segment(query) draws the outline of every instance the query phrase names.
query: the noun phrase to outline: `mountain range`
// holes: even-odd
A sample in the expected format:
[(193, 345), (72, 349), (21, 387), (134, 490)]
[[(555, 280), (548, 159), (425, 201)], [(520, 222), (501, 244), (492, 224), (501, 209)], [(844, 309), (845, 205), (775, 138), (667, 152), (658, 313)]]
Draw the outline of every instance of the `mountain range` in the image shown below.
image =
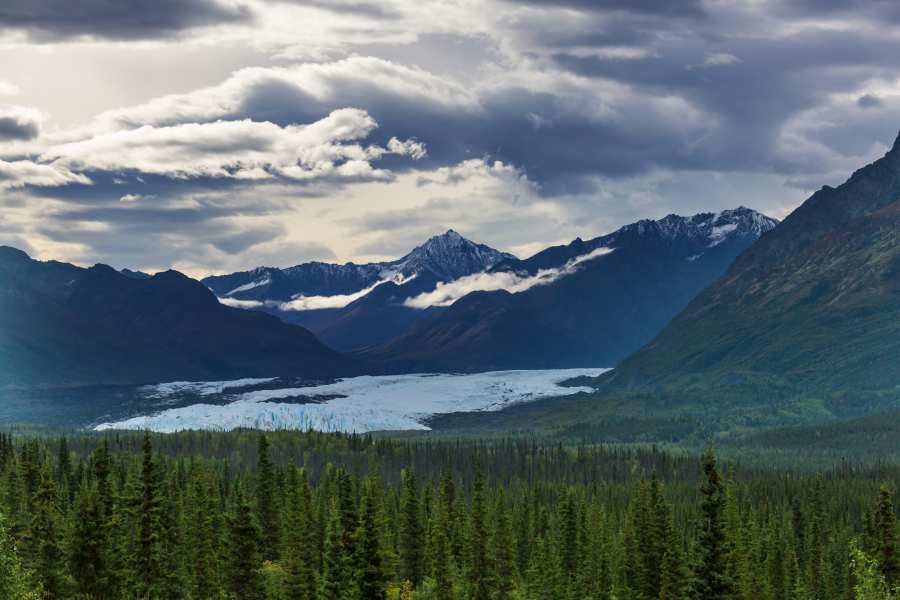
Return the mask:
[(839, 187), (824, 186), (785, 219), (783, 223), (738, 258), (724, 276), (694, 299), (653, 341), (597, 382), (606, 394), (626, 390), (665, 390), (683, 394), (693, 389), (719, 389), (724, 396), (738, 387), (773, 390), (783, 387), (824, 400), (826, 410), (840, 410), (838, 395), (870, 392), (886, 399), (897, 399), (900, 382), (900, 136), (883, 158), (857, 171)]
[(287, 375), (317, 377), (354, 374), (363, 370), (357, 361), (327, 348), (305, 329), (285, 323), (270, 315), (223, 306), (204, 285), (173, 270), (149, 276), (122, 273), (102, 264), (87, 269), (56, 261), (42, 262), (33, 260), (25, 253), (9, 247), (0, 247), (0, 380), (0, 384), (25, 383), (58, 384), (141, 383), (183, 379), (200, 380)]
[(525, 260), (470, 241), (452, 230), (434, 237), (398, 260), (360, 265), (303, 264), (286, 269), (263, 268), (196, 281), (172, 270), (153, 275), (101, 265), (85, 268), (53, 261), (40, 262), (13, 248), (0, 247), (0, 384), (19, 383), (67, 384), (124, 383), (287, 376), (312, 378), (372, 373), (431, 371), (481, 371), (498, 369), (612, 365), (650, 339), (702, 289), (723, 273), (734, 258), (775, 226), (776, 221), (744, 207), (722, 212), (640, 221), (605, 236), (547, 249)]
[[(361, 353), (365, 358), (387, 364), (392, 371), (472, 371), (523, 368), (551, 368), (613, 365), (646, 343), (701, 290), (725, 272), (735, 257), (776, 226), (777, 221), (744, 207), (717, 213), (705, 213), (687, 217), (671, 215), (659, 220), (644, 220), (628, 225), (611, 234), (585, 241), (578, 239), (567, 245), (549, 248), (525, 260), (507, 259), (481, 274), (440, 287), (432, 301), (451, 301), (457, 287), (459, 298), (415, 323), (410, 331), (378, 347)], [(468, 287), (477, 290), (463, 295)]]
[(329, 346), (342, 351), (348, 351), (381, 343), (402, 333), (422, 316), (422, 312), (404, 305), (404, 301), (419, 294), (433, 290), (439, 282), (450, 281), (485, 270), (505, 260), (515, 260), (514, 256), (468, 240), (452, 230), (431, 238), (401, 258), (393, 261), (363, 264), (334, 264), (311, 262), (283, 269), (266, 267), (225, 275), (208, 277), (201, 280), (227, 304), (270, 312), (289, 322), (307, 327)]

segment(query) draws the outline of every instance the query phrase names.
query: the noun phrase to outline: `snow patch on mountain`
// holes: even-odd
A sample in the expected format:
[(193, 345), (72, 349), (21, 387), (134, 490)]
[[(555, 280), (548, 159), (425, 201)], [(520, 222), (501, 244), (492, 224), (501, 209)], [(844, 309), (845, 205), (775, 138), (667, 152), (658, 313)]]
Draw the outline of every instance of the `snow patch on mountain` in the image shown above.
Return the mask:
[(253, 281), (249, 283), (239, 286), (228, 292), (224, 295), (226, 297), (233, 296), (233, 295), (241, 292), (246, 291), (259, 287), (271, 284), (271, 280), (269, 277), (265, 277), (264, 279)]
[(412, 308), (423, 309), (433, 306), (449, 306), (467, 294), (478, 291), (490, 291), (505, 290), (511, 293), (523, 292), (535, 286), (550, 284), (577, 271), (580, 264), (614, 252), (611, 248), (601, 247), (571, 259), (563, 267), (540, 269), (534, 275), (505, 271), (475, 273), (448, 283), (439, 283), (433, 291), (423, 293), (405, 301), (404, 305)]
[[(95, 426), (96, 430), (131, 429), (170, 432), (192, 429), (219, 430), (250, 428), (269, 430), (293, 429), (359, 433), (386, 430), (428, 430), (427, 419), (433, 415), (467, 411), (495, 411), (517, 403), (533, 401), (543, 398), (589, 392), (591, 388), (561, 386), (562, 382), (575, 377), (596, 377), (609, 369), (597, 368), (517, 371), (502, 371), (462, 375), (440, 374), (424, 374), (389, 376), (366, 376), (343, 379), (333, 383), (307, 387), (258, 390), (234, 395), (234, 401), (223, 405), (200, 403)], [(182, 389), (176, 386), (192, 385), (201, 390), (212, 389), (224, 382), (186, 384), (182, 383), (147, 387), (146, 396), (162, 400)], [(288, 400), (299, 397), (333, 397), (325, 402), (299, 404)]]

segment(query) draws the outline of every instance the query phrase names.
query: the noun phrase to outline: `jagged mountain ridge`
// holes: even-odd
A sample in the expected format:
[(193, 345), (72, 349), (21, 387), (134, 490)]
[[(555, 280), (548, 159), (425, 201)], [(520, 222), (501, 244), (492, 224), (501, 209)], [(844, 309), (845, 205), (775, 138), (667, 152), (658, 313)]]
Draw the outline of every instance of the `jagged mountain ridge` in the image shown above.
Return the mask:
[(704, 213), (688, 217), (670, 215), (659, 220), (643, 220), (589, 241), (578, 239), (565, 246), (551, 247), (525, 260), (508, 260), (495, 266), (489, 273), (510, 272), (521, 278), (560, 268), (605, 247), (611, 252), (585, 262), (568, 275), (514, 294), (504, 291), (477, 291), (464, 296), (445, 310), (438, 310), (416, 323), (408, 333), (362, 353), (366, 358), (386, 363), (391, 370), (416, 370), (471, 371), (514, 368), (553, 368), (565, 366), (611, 366), (648, 341), (702, 289), (724, 273), (735, 257), (776, 226), (777, 221), (744, 207), (717, 213)]
[[(436, 284), (486, 270), (499, 263), (516, 259), (513, 255), (470, 241), (452, 229), (443, 234), (434, 236), (399, 259), (377, 263), (337, 265), (319, 262), (306, 263), (284, 269), (263, 267), (230, 275), (204, 278), (203, 282), (225, 301), (255, 302), (254, 308), (277, 316), (287, 322), (301, 325), (311, 330), (325, 343), (338, 350), (347, 351), (378, 344), (401, 334), (422, 316), (422, 312), (405, 306), (403, 302), (412, 296), (435, 289)], [(291, 310), (283, 304), (300, 297), (359, 295), (362, 290), (366, 293), (339, 306), (304, 310)]]
[(282, 269), (271, 267), (261, 267), (248, 271), (204, 278), (203, 282), (219, 296), (240, 300), (287, 301), (298, 296), (326, 296), (351, 294), (370, 287), (380, 281), (403, 280), (426, 274), (438, 281), (448, 281), (487, 269), (504, 260), (516, 259), (512, 255), (470, 241), (451, 229), (443, 234), (434, 236), (398, 260), (366, 264), (310, 262)]
[(782, 386), (803, 393), (825, 394), (895, 389), (900, 380), (900, 210), (900, 137), (884, 157), (855, 172), (842, 186), (821, 188), (782, 222), (780, 226), (740, 257), (724, 277), (696, 298), (654, 341), (623, 362), (617, 370), (599, 380), (603, 389), (612, 391), (632, 388), (686, 390), (697, 387), (722, 389), (723, 398), (739, 384), (744, 387)]

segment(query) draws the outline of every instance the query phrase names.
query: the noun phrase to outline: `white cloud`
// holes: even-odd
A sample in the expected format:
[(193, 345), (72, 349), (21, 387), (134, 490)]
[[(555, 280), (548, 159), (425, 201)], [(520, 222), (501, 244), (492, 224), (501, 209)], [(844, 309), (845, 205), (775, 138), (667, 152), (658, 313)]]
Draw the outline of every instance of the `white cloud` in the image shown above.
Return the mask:
[(253, 300), (242, 300), (225, 297), (217, 298), (221, 304), (235, 308), (248, 309), (253, 309), (265, 307), (265, 303)]
[(339, 109), (313, 124), (281, 127), (273, 123), (247, 120), (191, 123), (160, 127), (147, 125), (133, 129), (104, 133), (85, 140), (52, 146), (40, 157), (43, 162), (74, 171), (134, 171), (180, 179), (206, 177), (251, 180), (269, 179), (278, 176), (293, 180), (304, 181), (325, 177), (357, 179), (390, 179), (390, 173), (373, 167), (370, 163), (387, 154), (398, 154), (421, 158), (425, 153), (424, 146), (416, 141), (391, 140), (386, 148), (375, 145), (364, 146), (355, 142), (368, 136), (378, 125), (365, 111), (354, 109)]
[[(307, 296), (299, 295), (286, 302), (268, 301), (242, 300), (225, 297), (218, 300), (223, 304), (234, 307), (248, 309), (267, 307), (287, 312), (296, 312), (312, 310), (344, 308), (353, 302), (365, 296), (382, 284), (392, 281), (399, 285), (412, 280), (416, 276), (405, 278), (401, 275), (396, 275), (381, 280), (368, 287), (353, 293), (327, 296)], [(231, 294), (241, 291), (241, 287), (228, 293)], [(244, 289), (250, 289), (243, 286)]]
[(74, 173), (63, 166), (39, 164), (28, 160), (14, 161), (9, 162), (0, 159), (0, 189), (20, 188), (26, 186), (56, 187), (74, 183), (85, 184), (91, 184), (90, 179), (82, 174)]
[(475, 111), (478, 106), (475, 96), (461, 86), (419, 68), (401, 65), (380, 58), (358, 56), (327, 63), (306, 63), (289, 67), (252, 67), (238, 70), (220, 84), (185, 93), (163, 96), (139, 105), (105, 112), (97, 117), (91, 127), (103, 130), (112, 130), (150, 125), (164, 125), (211, 121), (255, 116), (250, 104), (262, 94), (270, 93), (274, 104), (279, 97), (300, 103), (304, 99), (326, 104), (352, 105), (366, 100), (369, 96), (383, 95), (401, 98), (412, 103), (440, 106), (448, 110)]
[(369, 287), (351, 294), (326, 296), (296, 296), (291, 301), (277, 304), (278, 309), (284, 311), (301, 311), (323, 309), (331, 309), (342, 308), (365, 296), (379, 286), (392, 280), (398, 283), (403, 283), (403, 279), (394, 277), (381, 280)]
[(613, 249), (602, 247), (585, 254), (574, 258), (561, 267), (542, 269), (533, 275), (510, 272), (483, 272), (464, 277), (448, 283), (439, 283), (436, 289), (406, 300), (404, 304), (412, 308), (423, 309), (433, 306), (448, 306), (470, 293), (478, 291), (494, 291), (503, 290), (513, 293), (523, 292), (533, 287), (552, 283), (577, 271), (579, 266), (583, 263), (611, 253)]
[(150, 194), (151, 195), (133, 194), (127, 194), (121, 197), (120, 197), (119, 201), (123, 203), (133, 203), (138, 202), (144, 200), (150, 200), (155, 198), (157, 196)]

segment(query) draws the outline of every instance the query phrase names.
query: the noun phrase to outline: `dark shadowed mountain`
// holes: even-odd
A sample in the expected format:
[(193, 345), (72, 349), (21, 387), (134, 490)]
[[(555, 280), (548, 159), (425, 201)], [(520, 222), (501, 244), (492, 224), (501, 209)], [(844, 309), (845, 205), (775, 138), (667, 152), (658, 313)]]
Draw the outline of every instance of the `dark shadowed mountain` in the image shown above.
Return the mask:
[(0, 374), (0, 384), (19, 383), (77, 384), (96, 383), (145, 383), (179, 379), (196, 380), (224, 379), (244, 377), (349, 375), (361, 372), (358, 363), (323, 346), (308, 330), (284, 323), (269, 315), (222, 306), (204, 285), (173, 270), (145, 277), (122, 273), (102, 264), (86, 269), (63, 263), (35, 261), (19, 250), (0, 246)]
[(650, 344), (623, 362), (616, 371), (599, 380), (605, 389), (721, 389), (724, 395), (739, 385), (771, 390), (777, 385), (828, 398), (830, 394), (879, 390), (896, 399), (900, 376), (900, 138), (886, 156), (854, 173), (847, 182), (836, 188), (823, 187), (739, 259), (719, 281), (701, 294)]
[[(433, 311), (404, 335), (363, 353), (366, 358), (387, 363), (390, 370), (436, 370), (469, 371), (515, 368), (545, 368), (613, 365), (654, 337), (699, 291), (723, 274), (735, 258), (776, 225), (776, 221), (744, 207), (715, 214), (707, 213), (686, 217), (671, 215), (657, 221), (645, 220), (626, 226), (611, 234), (586, 241), (578, 239), (566, 246), (552, 247), (526, 260), (506, 260), (471, 282), (474, 288), (483, 288), (486, 277), (504, 282), (504, 289), (463, 294), (446, 309)], [(465, 277), (455, 285), (465, 292)]]
[(404, 306), (405, 299), (433, 289), (440, 282), (452, 281), (464, 276), (483, 271), (505, 260), (516, 260), (513, 256), (467, 240), (452, 229), (445, 233), (431, 238), (400, 259), (381, 263), (335, 265), (318, 262), (307, 263), (284, 269), (262, 267), (249, 271), (205, 278), (203, 283), (225, 302), (274, 314), (286, 321), (307, 327), (332, 348), (350, 350), (380, 343), (403, 333), (422, 316), (424, 312)]

